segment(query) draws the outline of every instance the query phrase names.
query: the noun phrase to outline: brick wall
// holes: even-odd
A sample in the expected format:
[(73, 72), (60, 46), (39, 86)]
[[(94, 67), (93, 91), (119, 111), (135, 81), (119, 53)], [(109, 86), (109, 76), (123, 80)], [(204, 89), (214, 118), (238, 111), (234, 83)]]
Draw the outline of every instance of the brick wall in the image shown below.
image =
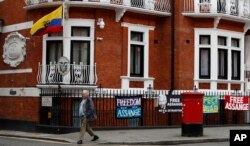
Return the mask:
[(18, 120), (25, 121), (29, 121), (38, 122), (39, 120), (40, 101), (40, 98), (34, 97), (0, 97), (0, 106), (1, 104), (0, 113), (0, 119)]

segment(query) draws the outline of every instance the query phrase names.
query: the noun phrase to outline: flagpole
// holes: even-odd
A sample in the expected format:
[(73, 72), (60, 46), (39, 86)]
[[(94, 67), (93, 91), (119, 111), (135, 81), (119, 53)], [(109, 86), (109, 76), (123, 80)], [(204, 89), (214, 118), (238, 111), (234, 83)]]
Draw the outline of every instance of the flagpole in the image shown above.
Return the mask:
[(62, 25), (64, 28), (65, 15), (65, 11), (64, 13), (65, 7), (65, 2), (64, 0), (62, 7), (62, 18), (63, 16), (62, 21)]
[[(62, 36), (63, 40), (62, 38), (63, 42), (62, 41), (63, 45), (63, 50), (64, 54), (67, 50), (66, 49), (67, 47), (66, 46), (67, 44), (65, 40), (66, 35), (65, 37), (66, 33), (65, 35), (66, 31), (65, 20), (65, 10), (67, 14), (66, 6), (65, 8), (66, 4), (65, 6), (65, 1), (63, 1), (63, 11), (62, 9), (63, 13), (63, 17), (62, 22), (63, 29)], [(68, 53), (62, 55), (68, 57), (70, 56), (65, 55)]]

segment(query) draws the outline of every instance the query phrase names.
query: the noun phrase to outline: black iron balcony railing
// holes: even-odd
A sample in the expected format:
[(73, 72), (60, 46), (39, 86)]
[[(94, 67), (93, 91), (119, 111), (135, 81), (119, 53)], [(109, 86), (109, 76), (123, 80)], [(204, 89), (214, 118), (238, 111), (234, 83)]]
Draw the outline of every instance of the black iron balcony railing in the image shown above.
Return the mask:
[(37, 77), (38, 85), (48, 85), (60, 84), (77, 85), (96, 85), (97, 82), (96, 65), (91, 66), (91, 65), (75, 64), (69, 64), (67, 67), (69, 71), (67, 74), (62, 74), (60, 70), (59, 69), (59, 64), (50, 63), (49, 65), (43, 65), (39, 64), (38, 73)]

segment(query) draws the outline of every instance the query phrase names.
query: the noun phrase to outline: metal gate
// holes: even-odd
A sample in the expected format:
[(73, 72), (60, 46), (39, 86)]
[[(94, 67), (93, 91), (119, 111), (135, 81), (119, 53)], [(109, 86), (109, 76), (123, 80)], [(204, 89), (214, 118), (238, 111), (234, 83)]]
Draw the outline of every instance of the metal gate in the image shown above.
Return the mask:
[(80, 89), (65, 89), (59, 88), (57, 89), (41, 89), (41, 95), (40, 93), (41, 99), (40, 122), (41, 125), (59, 126), (74, 127), (79, 127), (79, 117), (78, 115), (79, 103), (81, 99), (81, 94), (82, 90)]

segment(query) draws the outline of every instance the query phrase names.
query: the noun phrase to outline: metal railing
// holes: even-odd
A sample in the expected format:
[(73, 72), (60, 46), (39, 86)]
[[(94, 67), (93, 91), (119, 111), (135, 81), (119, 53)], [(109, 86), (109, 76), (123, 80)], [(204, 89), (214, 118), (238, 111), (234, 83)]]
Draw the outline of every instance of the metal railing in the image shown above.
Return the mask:
[(250, 0), (184, 0), (184, 13), (189, 13), (202, 14), (206, 13), (207, 14), (223, 14), (231, 16), (237, 16), (243, 18), (250, 18)]
[(69, 4), (77, 2), (80, 4), (81, 2), (83, 6), (85, 4), (89, 5), (94, 4), (92, 5), (101, 6), (113, 7), (122, 8), (120, 7), (129, 8), (129, 7), (134, 8), (143, 9), (153, 11), (165, 12), (170, 13), (170, 0), (25, 0), (26, 7), (27, 6), (32, 6), (47, 3), (64, 2), (66, 2), (66, 4)]
[[(150, 127), (161, 127), (180, 126), (182, 123), (182, 112), (167, 112), (165, 113), (159, 112), (159, 106), (157, 106), (157, 99), (160, 94), (167, 95), (180, 95), (185, 91), (177, 91), (171, 92), (164, 90), (165, 91), (151, 90), (123, 90), (117, 89), (103, 90), (102, 88), (98, 88), (94, 91), (90, 91), (90, 95), (94, 102), (96, 109), (98, 119), (92, 123), (94, 127), (99, 128), (134, 128), (143, 127), (143, 128)], [(50, 107), (41, 107), (41, 118), (40, 124), (45, 125), (56, 126), (60, 126), (79, 127), (79, 104), (81, 100), (81, 89), (41, 89), (41, 97), (51, 97), (53, 105)], [(236, 125), (249, 124), (250, 120), (249, 111), (244, 111), (226, 110), (224, 102), (225, 96), (230, 95), (236, 96), (235, 92), (204, 92), (205, 95), (210, 96), (219, 96), (218, 111), (217, 113), (203, 113), (203, 124), (206, 125), (216, 126), (229, 125)], [(127, 97), (138, 96), (139, 94), (142, 98), (142, 118), (117, 119), (115, 115), (116, 111), (116, 96)], [(239, 96), (248, 96), (249, 99), (249, 92), (244, 94), (237, 94)], [(48, 117), (48, 113), (50, 113), (51, 117)], [(189, 90), (184, 92), (190, 92)]]
[(97, 81), (96, 64), (92, 66), (91, 65), (75, 64), (70, 64), (67, 66), (69, 71), (66, 75), (62, 75), (59, 70), (59, 64), (51, 63), (48, 65), (43, 65), (39, 64), (37, 79), (38, 84), (42, 85), (51, 84), (63, 84), (82, 85), (94, 85), (98, 82)]

